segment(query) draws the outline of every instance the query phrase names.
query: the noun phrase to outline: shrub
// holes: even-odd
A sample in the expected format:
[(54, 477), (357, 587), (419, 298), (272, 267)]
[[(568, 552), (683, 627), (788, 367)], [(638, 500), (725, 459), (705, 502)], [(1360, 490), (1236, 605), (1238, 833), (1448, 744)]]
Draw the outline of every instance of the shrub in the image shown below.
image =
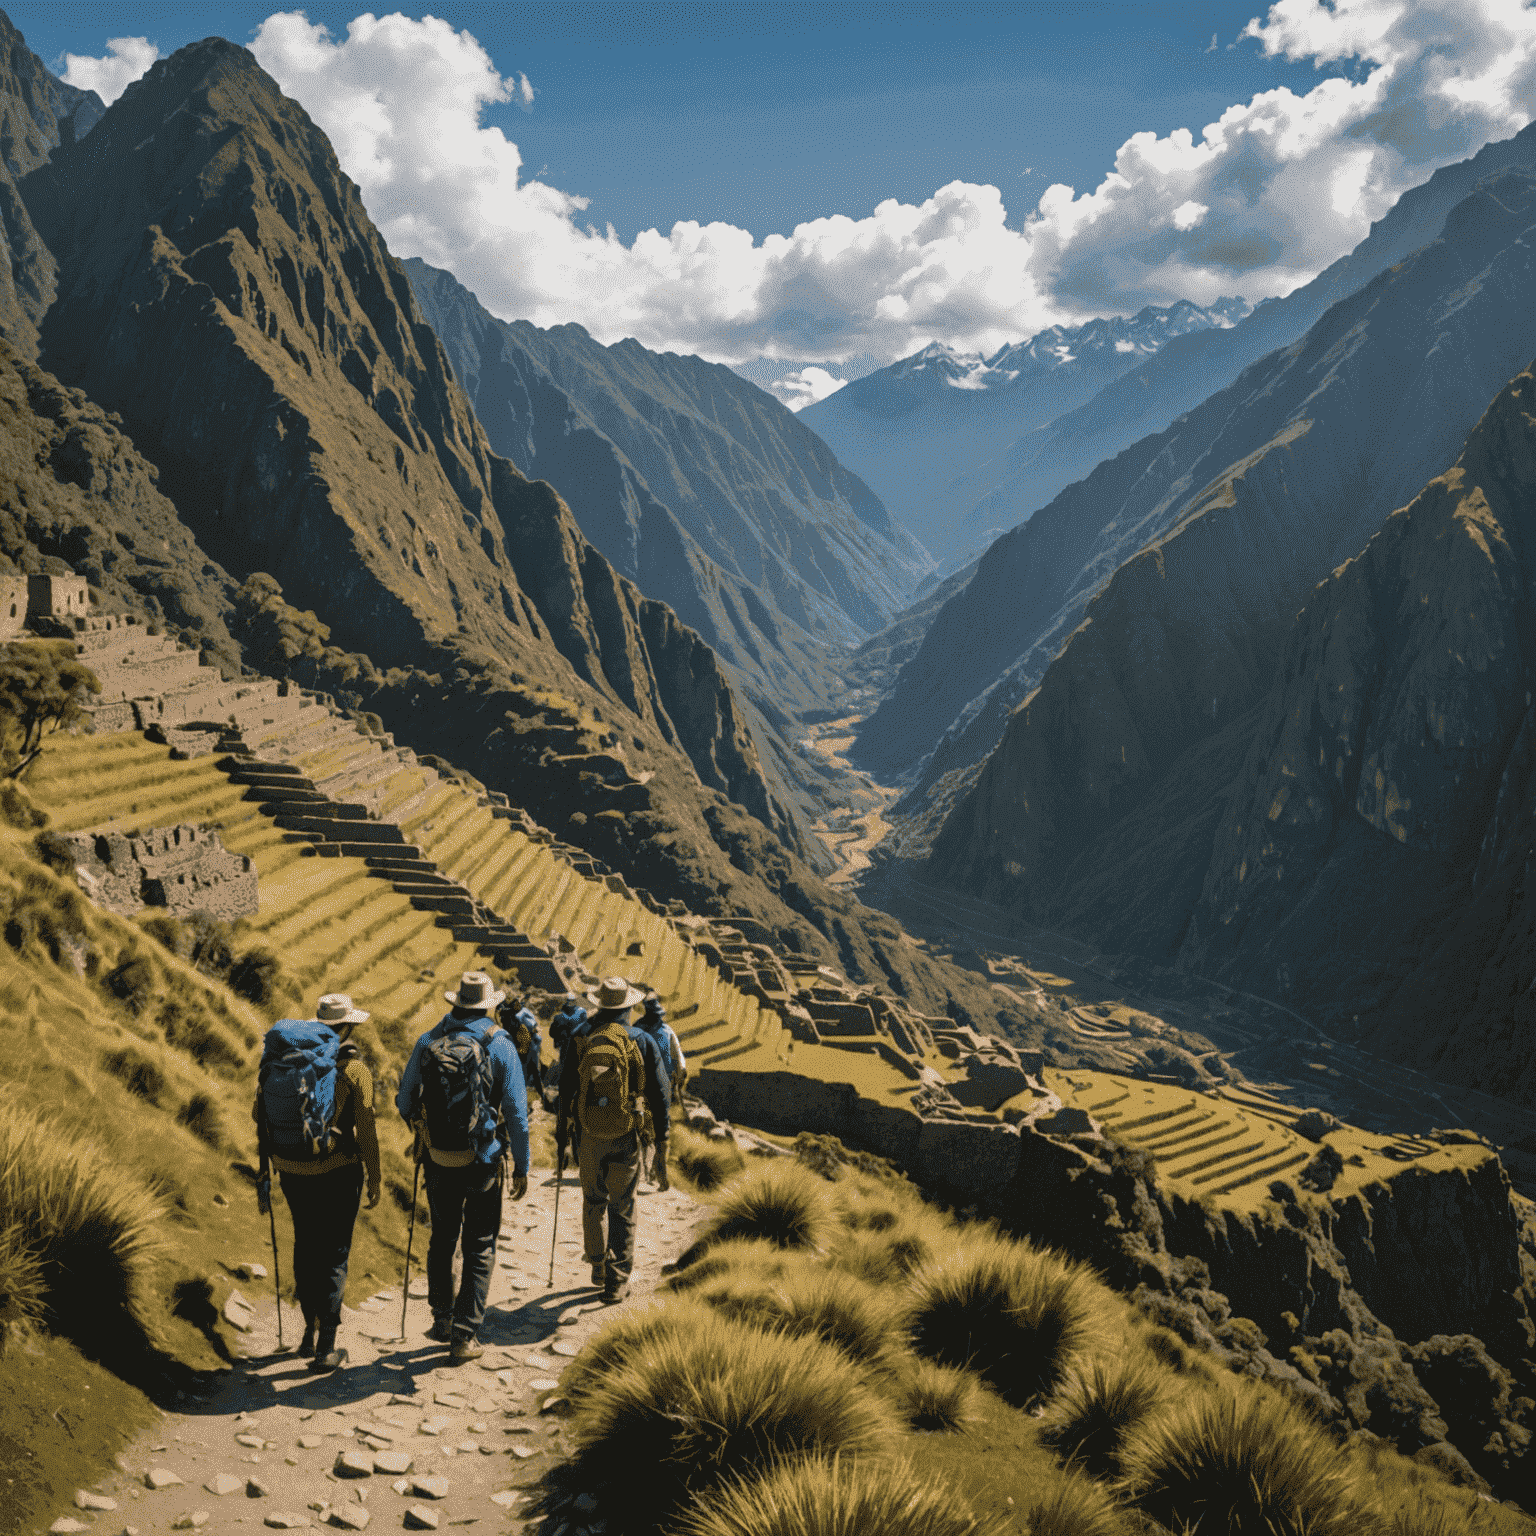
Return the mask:
[(705, 1194), (712, 1193), (745, 1168), (745, 1158), (732, 1140), (714, 1140), (700, 1136), (682, 1127), (672, 1129), (669, 1141), (669, 1163), (671, 1171), (678, 1173), (695, 1191)]
[(165, 1214), (161, 1203), (122, 1166), (109, 1158), (91, 1139), (66, 1133), (14, 1102), (0, 1104), (0, 1227), (20, 1226), (22, 1241), (35, 1252), (40, 1270), (49, 1325), (84, 1342), (111, 1344), (126, 1320), (142, 1325), (149, 1269), (159, 1249), (156, 1231)]
[(674, 1292), (693, 1293), (724, 1276), (740, 1271), (763, 1281), (776, 1279), (784, 1274), (793, 1261), (793, 1254), (762, 1238), (732, 1238), (709, 1247), (694, 1262), (672, 1274), (665, 1283)]
[(15, 828), (26, 830), (46, 826), (48, 819), (47, 813), (36, 807), (13, 782), (0, 783), (0, 822)]
[(1073, 1459), (1094, 1477), (1113, 1476), (1118, 1469), (1120, 1450), (1127, 1434), (1146, 1417), (1160, 1395), (1156, 1379), (1147, 1370), (1108, 1367), (1097, 1361), (1089, 1367), (1070, 1370), (1041, 1424), (1041, 1439), (1065, 1459)]
[(240, 1044), (213, 1018), (201, 1000), (182, 996), (172, 996), (164, 1001), (156, 1017), (168, 1044), (185, 1052), (203, 1067), (237, 1067), (244, 1064), (245, 1054)]
[(122, 1001), (130, 1013), (137, 1015), (148, 1005), (154, 994), (156, 978), (154, 968), (146, 957), (135, 955), (122, 961), (103, 977), (103, 984), (111, 995)]
[(237, 996), (260, 1007), (268, 1006), (276, 995), (281, 974), (281, 962), (273, 952), (265, 947), (246, 951), (233, 963), (228, 976), (228, 984)]
[(8, 1345), (16, 1338), (29, 1332), (41, 1321), (45, 1308), (44, 1276), (36, 1253), (28, 1243), (26, 1231), (20, 1222), (14, 1221), (0, 1229), (0, 1360), (4, 1357)]
[(811, 1455), (881, 1451), (891, 1443), (897, 1427), (890, 1410), (841, 1353), (814, 1339), (775, 1336), (710, 1316), (681, 1333), (659, 1335), (587, 1387), (568, 1425), (575, 1453), (560, 1479), (590, 1494), (611, 1533), (652, 1533), (663, 1529), (690, 1499), (778, 1462)]
[(1260, 1532), (1275, 1536), (1359, 1536), (1373, 1525), (1349, 1499), (1346, 1465), (1336, 1447), (1316, 1423), (1277, 1395), (1253, 1393), (1244, 1400), (1206, 1398), (1144, 1421), (1127, 1439), (1121, 1453), (1124, 1481), (1138, 1506), (1170, 1528), (1197, 1524), (1243, 1536)]
[(1053, 1389), (1063, 1376), (1069, 1358), (1087, 1336), (1087, 1313), (1082, 1294), (1083, 1271), (1056, 1257), (1001, 1238), (974, 1238), (955, 1254), (935, 1260), (915, 1275), (909, 1327), (912, 1346), (918, 1354), (956, 1368), (975, 1370), (1008, 1401), (1018, 1407)]
[(769, 1281), (754, 1270), (736, 1269), (694, 1292), (700, 1301), (727, 1316), (753, 1326), (777, 1330), (791, 1337), (814, 1337), (837, 1348), (854, 1361), (870, 1364), (885, 1362), (896, 1339), (897, 1300), (850, 1276), (835, 1274), (810, 1266), (790, 1269)]
[[(1055, 1483), (1046, 1498), (1034, 1504), (1027, 1514), (1029, 1536), (1128, 1536), (1129, 1525), (1122, 1511), (1108, 1491), (1087, 1476), (1070, 1475)], [(1225, 1535), (1224, 1528), (1214, 1527), (1210, 1536)]]
[(217, 1104), (207, 1093), (199, 1092), (192, 1095), (177, 1114), (177, 1121), (209, 1146), (219, 1150), (224, 1144), (224, 1124), (222, 1112)]
[(128, 1091), (152, 1104), (158, 1104), (167, 1087), (166, 1074), (157, 1062), (133, 1047), (124, 1047), (104, 1055), (102, 1064), (108, 1072), (120, 1080)]
[(960, 1429), (976, 1415), (979, 1389), (972, 1374), (924, 1360), (912, 1359), (904, 1363), (897, 1377), (897, 1395), (899, 1403), (912, 1428), (930, 1431), (952, 1431)]
[(685, 1267), (714, 1244), (734, 1238), (761, 1238), (781, 1248), (820, 1249), (832, 1224), (825, 1183), (796, 1162), (785, 1160), (758, 1166), (729, 1186), (696, 1243), (678, 1262)]
[(914, 1473), (908, 1464), (816, 1457), (776, 1467), (762, 1477), (740, 1481), (711, 1496), (678, 1529), (681, 1536), (994, 1536), (1007, 1528), (992, 1520), (978, 1521), (957, 1491)]

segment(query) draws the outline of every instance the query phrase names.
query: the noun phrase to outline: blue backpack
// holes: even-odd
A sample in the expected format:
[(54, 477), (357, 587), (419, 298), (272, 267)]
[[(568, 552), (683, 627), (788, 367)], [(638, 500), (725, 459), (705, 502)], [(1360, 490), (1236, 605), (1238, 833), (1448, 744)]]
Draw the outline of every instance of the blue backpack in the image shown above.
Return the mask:
[(281, 1020), (266, 1034), (258, 1082), (272, 1152), (291, 1161), (326, 1158), (335, 1148), (336, 1079), (341, 1039), (331, 1027), (316, 1020)]

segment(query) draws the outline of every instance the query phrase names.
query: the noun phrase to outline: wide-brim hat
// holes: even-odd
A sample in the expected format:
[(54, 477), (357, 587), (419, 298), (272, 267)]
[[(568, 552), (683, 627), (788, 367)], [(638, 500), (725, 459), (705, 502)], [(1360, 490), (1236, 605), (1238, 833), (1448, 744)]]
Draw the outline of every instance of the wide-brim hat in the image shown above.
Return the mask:
[(625, 978), (616, 976), (604, 979), (598, 988), (588, 993), (588, 1000), (598, 1008), (616, 1010), (630, 1008), (644, 999), (645, 993), (642, 989), (633, 987)]
[(450, 1006), (466, 1010), (477, 1009), (488, 1012), (505, 999), (506, 993), (495, 988), (491, 978), (484, 972), (468, 972), (462, 974), (458, 992), (448, 991), (443, 994)]
[(328, 1025), (349, 1024), (360, 1024), (370, 1017), (369, 1012), (354, 1007), (350, 994), (326, 994), (319, 998), (316, 1016), (317, 1021)]

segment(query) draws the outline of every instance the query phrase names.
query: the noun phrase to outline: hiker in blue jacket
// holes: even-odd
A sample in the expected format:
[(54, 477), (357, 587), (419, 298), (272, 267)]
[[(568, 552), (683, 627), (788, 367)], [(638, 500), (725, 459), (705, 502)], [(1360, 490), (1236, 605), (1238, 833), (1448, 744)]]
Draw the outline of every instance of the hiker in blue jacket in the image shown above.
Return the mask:
[[(452, 1010), (417, 1041), (401, 1079), (395, 1103), (402, 1117), (416, 1128), (432, 1223), (427, 1263), (428, 1299), (434, 1320), (427, 1337), (448, 1344), (455, 1365), (478, 1358), (485, 1352), (476, 1339), (484, 1317), (501, 1221), (504, 1160), (510, 1154), (513, 1167), (512, 1196), (517, 1201), (526, 1196), (529, 1164), (528, 1107), (523, 1072), (510, 1037), (494, 1020), (495, 1009), (505, 996), (484, 972), (463, 973), (458, 991), (444, 994)], [(456, 1296), (453, 1281), (454, 1250), (462, 1245), (463, 1272)]]

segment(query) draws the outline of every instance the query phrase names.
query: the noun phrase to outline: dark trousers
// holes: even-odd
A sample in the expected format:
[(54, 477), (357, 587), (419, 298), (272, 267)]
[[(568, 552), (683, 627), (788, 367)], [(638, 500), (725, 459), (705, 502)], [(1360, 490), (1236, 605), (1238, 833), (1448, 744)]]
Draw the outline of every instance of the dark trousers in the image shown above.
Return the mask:
[(605, 1140), (588, 1135), (582, 1138), (577, 1157), (583, 1193), (584, 1260), (593, 1264), (606, 1259), (606, 1281), (609, 1288), (622, 1288), (628, 1284), (632, 1270), (635, 1245), (635, 1208), (640, 1169), (640, 1150), (638, 1136), (634, 1132), (619, 1139)]
[(328, 1327), (337, 1326), (346, 1285), (350, 1248), (364, 1180), (363, 1166), (355, 1161), (323, 1174), (279, 1174), (280, 1184), (291, 1214), (294, 1230), (293, 1271), (295, 1289), (306, 1324)]
[[(441, 1167), (428, 1158), (423, 1167), (432, 1226), (427, 1261), (429, 1306), (435, 1318), (451, 1314), (453, 1337), (475, 1338), (483, 1320), (495, 1259), (495, 1249), (502, 1211), (501, 1161), (491, 1164), (475, 1162), (463, 1167)], [(455, 1297), (453, 1270), (455, 1250), (461, 1246), (463, 1259), (462, 1277)]]

